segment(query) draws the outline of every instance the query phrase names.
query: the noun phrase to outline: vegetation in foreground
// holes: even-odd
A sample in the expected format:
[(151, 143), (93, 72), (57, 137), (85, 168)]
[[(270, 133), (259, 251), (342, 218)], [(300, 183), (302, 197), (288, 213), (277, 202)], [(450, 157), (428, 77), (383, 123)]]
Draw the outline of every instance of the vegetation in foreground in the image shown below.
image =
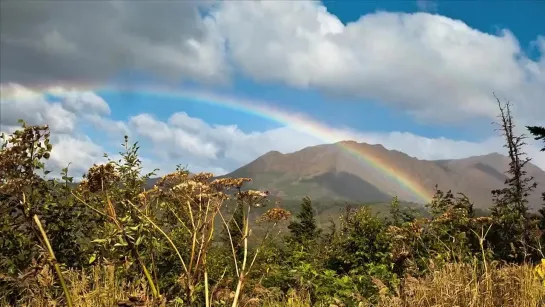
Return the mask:
[[(311, 199), (303, 198), (300, 210), (293, 216), (278, 203), (270, 204), (267, 192), (242, 189), (247, 178), (213, 178), (212, 174), (191, 175), (181, 168), (162, 178), (152, 189), (144, 190), (144, 181), (153, 174), (142, 174), (137, 144), (132, 145), (125, 139), (122, 159), (91, 167), (80, 184), (74, 187), (66, 169), (61, 173), (61, 180), (45, 180), (44, 160), (48, 159), (52, 148), (47, 127), (22, 125), (21, 129), (3, 138), (0, 154), (0, 303), (4, 306), (350, 306), (537, 306), (545, 304), (545, 260), (544, 252), (545, 208), (538, 215), (528, 212), (527, 195), (536, 185), (523, 168), (529, 160), (523, 153), (524, 137), (515, 135), (509, 104), (500, 104), (500, 123), (511, 162), (505, 188), (491, 192), (495, 204), (489, 216), (477, 217), (467, 196), (437, 190), (425, 217), (400, 206), (396, 198), (391, 201), (389, 216), (378, 216), (368, 207), (346, 207), (340, 217), (327, 227), (317, 226)], [(528, 127), (536, 139), (544, 140), (545, 131), (542, 127)]]

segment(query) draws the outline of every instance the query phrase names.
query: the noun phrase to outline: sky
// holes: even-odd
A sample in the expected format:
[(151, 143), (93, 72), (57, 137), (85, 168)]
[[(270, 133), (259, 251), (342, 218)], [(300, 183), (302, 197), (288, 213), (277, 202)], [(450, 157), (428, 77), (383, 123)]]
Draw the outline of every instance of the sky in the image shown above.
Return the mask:
[[(141, 145), (140, 154), (147, 172), (159, 167), (158, 175), (173, 171), (179, 163), (194, 172), (207, 171), (220, 175), (228, 173), (272, 150), (288, 153), (319, 144), (348, 140), (382, 145), (421, 159), (452, 159), (505, 151), (501, 136), (492, 123), (498, 114), (496, 96), (502, 101), (511, 100), (518, 133), (525, 133), (524, 125), (545, 125), (545, 1), (263, 1), (49, 1), (1, 0), (0, 5), (0, 132), (13, 133), (19, 117), (32, 124), (49, 124), (52, 134), (53, 151), (47, 167), (58, 170), (70, 163), (70, 173), (78, 178), (94, 163), (104, 162), (103, 153), (118, 157), (124, 134)], [(539, 152), (539, 144), (530, 139), (525, 149), (536, 165), (545, 170), (545, 154)]]

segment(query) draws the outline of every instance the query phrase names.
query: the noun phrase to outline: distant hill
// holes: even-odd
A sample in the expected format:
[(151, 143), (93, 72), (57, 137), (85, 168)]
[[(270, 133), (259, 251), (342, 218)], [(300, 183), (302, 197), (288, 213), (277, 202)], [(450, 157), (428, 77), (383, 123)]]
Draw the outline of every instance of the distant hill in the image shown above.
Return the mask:
[[(276, 197), (284, 199), (300, 199), (307, 195), (314, 199), (322, 199), (327, 198), (339, 201), (345, 200), (363, 203), (386, 202), (396, 195), (402, 200), (409, 202), (422, 202), (414, 194), (372, 166), (358, 159), (336, 144), (328, 144), (304, 148), (296, 152), (285, 154), (275, 151), (269, 152), (227, 175), (231, 177), (248, 177), (253, 179), (248, 188), (268, 190)], [(379, 157), (385, 164), (406, 175), (412, 182), (416, 182), (431, 193), (436, 183), (442, 191), (451, 189), (454, 193), (461, 192), (467, 195), (475, 204), (475, 208), (488, 209), (492, 204), (491, 190), (503, 187), (505, 176), (509, 161), (507, 157), (496, 153), (462, 159), (429, 161), (417, 159), (399, 151), (389, 150), (380, 145), (372, 145), (350, 141), (345, 141), (353, 150), (360, 151)], [(530, 196), (530, 207), (537, 209), (541, 203), (539, 191), (545, 190), (545, 172), (533, 164), (527, 166), (528, 174), (534, 176), (539, 185), (538, 191)]]

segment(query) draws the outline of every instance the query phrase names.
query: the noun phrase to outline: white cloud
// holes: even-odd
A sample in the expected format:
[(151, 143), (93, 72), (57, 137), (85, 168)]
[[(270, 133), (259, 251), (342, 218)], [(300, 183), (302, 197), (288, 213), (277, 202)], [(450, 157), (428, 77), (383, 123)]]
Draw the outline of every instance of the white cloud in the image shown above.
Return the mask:
[[(203, 82), (224, 82), (232, 72), (240, 72), (261, 82), (281, 82), (300, 89), (315, 88), (325, 92), (371, 100), (409, 112), (421, 120), (445, 123), (476, 117), (494, 117), (497, 109), (491, 93), (496, 92), (500, 98), (513, 101), (519, 122), (541, 124), (545, 115), (545, 38), (537, 37), (533, 47), (541, 51), (541, 58), (532, 60), (525, 56), (517, 39), (506, 29), (492, 35), (473, 29), (462, 21), (422, 12), (412, 14), (380, 12), (364, 15), (358, 20), (345, 25), (318, 1), (224, 1), (217, 3), (182, 1), (152, 2), (78, 2), (62, 1), (37, 4), (13, 1), (2, 7), (2, 80), (37, 83), (64, 81), (102, 84), (126, 69), (170, 78), (178, 84), (179, 79), (190, 79)], [(417, 5), (429, 8), (433, 1), (418, 1)], [(198, 11), (202, 4), (208, 10), (206, 15)], [(161, 16), (161, 22), (157, 22), (150, 16)]]
[[(60, 170), (70, 163), (69, 174), (79, 177), (93, 164), (104, 160), (104, 149), (86, 136), (79, 134), (77, 127), (87, 117), (98, 119), (101, 114), (110, 112), (109, 106), (102, 98), (91, 92), (79, 92), (75, 90), (67, 90), (63, 88), (57, 88), (40, 92), (15, 83), (0, 85), (0, 130), (9, 134), (20, 128), (17, 120), (22, 119), (31, 125), (48, 125), (51, 132), (50, 140), (53, 147), (50, 158), (47, 162), (47, 167), (53, 171), (52, 175), (58, 176)], [(54, 98), (48, 99), (48, 94), (53, 94)]]
[(92, 165), (96, 163), (101, 163), (105, 162), (105, 158), (103, 157), (104, 149), (87, 137), (76, 137), (69, 135), (53, 135), (51, 141), (53, 148), (51, 152), (51, 156), (47, 163), (47, 167), (56, 174), (63, 168), (68, 166), (69, 170), (69, 174), (75, 177), (81, 177), (88, 169)]
[(85, 120), (89, 122), (96, 128), (105, 132), (106, 132), (108, 138), (109, 137), (119, 139), (126, 135), (130, 137), (132, 134), (128, 126), (125, 122), (117, 120), (113, 120), (109, 118), (95, 114), (85, 114), (81, 116), (85, 119)]
[[(51, 141), (54, 147), (48, 166), (57, 172), (71, 161), (70, 174), (79, 177), (94, 163), (105, 162), (103, 158), (105, 139), (92, 139), (78, 132), (76, 124), (86, 122), (91, 123), (106, 132), (120, 137), (122, 133), (129, 134), (132, 141), (145, 141), (145, 155), (142, 159), (147, 172), (160, 167), (159, 175), (172, 171), (177, 164), (187, 165), (192, 172), (209, 171), (219, 175), (227, 173), (243, 165), (272, 150), (288, 153), (310, 146), (346, 140), (354, 140), (371, 144), (383, 144), (386, 148), (400, 151), (421, 159), (444, 159), (461, 158), (495, 152), (504, 153), (503, 142), (500, 136), (494, 136), (480, 142), (473, 142), (440, 138), (427, 138), (407, 132), (387, 132), (381, 133), (349, 130), (345, 128), (323, 127), (332, 136), (326, 140), (291, 127), (282, 127), (260, 132), (244, 132), (235, 125), (211, 125), (199, 118), (192, 117), (183, 112), (174, 113), (167, 119), (162, 121), (149, 114), (139, 114), (132, 117), (126, 122), (113, 120), (95, 113), (91, 115), (77, 112), (81, 105), (86, 106), (93, 105), (94, 94), (84, 95), (73, 93), (75, 97), (91, 97), (91, 103), (76, 98), (70, 111), (63, 108), (64, 104), (47, 101), (43, 94), (18, 85), (9, 85), (2, 93), (2, 117), (11, 118), (23, 107), (33, 112), (25, 112), (23, 118), (31, 123), (47, 123), (52, 127), (58, 127), (52, 133)], [(545, 170), (545, 155), (539, 151), (538, 143), (528, 139), (529, 144), (526, 149), (535, 164)], [(70, 129), (62, 129), (67, 118), (72, 120)], [(0, 130), (8, 132), (16, 127), (5, 125)], [(69, 114), (69, 117), (54, 117), (50, 114)], [(97, 108), (105, 110), (110, 108)]]
[(34, 124), (41, 125), (48, 124), (52, 132), (61, 133), (70, 133), (74, 130), (76, 118), (75, 114), (72, 113), (63, 108), (61, 104), (48, 102), (43, 94), (17, 84), (0, 84), (0, 123), (4, 126), (18, 126), (17, 120), (23, 119), (30, 124)]
[(2, 4), (0, 23), (2, 30), (0, 58), (2, 63), (0, 69), (3, 81), (38, 84), (63, 83), (85, 83), (100, 84), (126, 70), (151, 73), (158, 77), (167, 78), (175, 82), (186, 79), (207, 82), (221, 82), (225, 80), (228, 70), (225, 59), (224, 39), (216, 30), (212, 17), (203, 16), (199, 10), (211, 6), (207, 1), (53, 1), (42, 2), (9, 1)]
[(81, 91), (74, 89), (66, 89), (62, 87), (54, 87), (47, 90), (47, 93), (53, 95), (60, 100), (64, 107), (68, 110), (75, 113), (108, 115), (111, 113), (109, 106), (103, 98), (90, 91)]
[(540, 61), (533, 61), (525, 57), (517, 40), (507, 29), (495, 35), (484, 33), (470, 27), (462, 21), (426, 13), (409, 14), (380, 12), (364, 15), (357, 21), (344, 25), (319, 2), (295, 1), (225, 1), (214, 14), (218, 29), (228, 42), (230, 55), (235, 65), (248, 75), (260, 81), (283, 82), (297, 88), (315, 88), (328, 92), (370, 99), (409, 111), (419, 118), (431, 121), (447, 122), (475, 116), (493, 117), (498, 113), (492, 93), (516, 103), (517, 114), (532, 122), (541, 121), (545, 114), (542, 100), (545, 95), (545, 53), (541, 53)]
[[(286, 153), (293, 152), (310, 146), (347, 140), (352, 140), (372, 144), (381, 144), (388, 149), (401, 151), (411, 156), (427, 160), (454, 159), (487, 154), (494, 152), (504, 154), (503, 141), (500, 136), (494, 136), (479, 142), (474, 142), (441, 138), (429, 138), (406, 132), (388, 132), (382, 133), (354, 131), (349, 129), (340, 129), (332, 127), (324, 127), (335, 137), (331, 137), (326, 140), (293, 128), (283, 127), (260, 132), (245, 132), (232, 125), (210, 125), (198, 118), (191, 117), (185, 113), (181, 112), (173, 114), (167, 121), (160, 121), (147, 114), (143, 114), (133, 117), (130, 125), (135, 128), (136, 137), (144, 138), (153, 144), (153, 152), (158, 159), (171, 170), (180, 161), (187, 163), (190, 169), (228, 172), (248, 163), (269, 151), (274, 150)], [(537, 144), (529, 140), (530, 145), (525, 148), (530, 157), (534, 158), (533, 163), (545, 170), (545, 155), (539, 152)]]
[(182, 129), (171, 128), (166, 123), (155, 120), (150, 114), (141, 114), (130, 118), (129, 123), (130, 127), (140, 136), (150, 139), (155, 147), (159, 154), (163, 154), (178, 157), (188, 154), (205, 159), (211, 159), (215, 158), (218, 149), (211, 143), (199, 138), (198, 136)]

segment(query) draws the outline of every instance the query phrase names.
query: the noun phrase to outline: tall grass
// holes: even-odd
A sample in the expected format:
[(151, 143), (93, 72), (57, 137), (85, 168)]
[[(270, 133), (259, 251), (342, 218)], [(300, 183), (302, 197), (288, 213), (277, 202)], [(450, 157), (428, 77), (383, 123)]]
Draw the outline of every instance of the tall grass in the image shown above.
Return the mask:
[[(545, 306), (545, 288), (535, 274), (532, 265), (501, 265), (497, 263), (489, 263), (487, 274), (479, 263), (474, 264), (456, 263), (446, 265), (421, 278), (407, 277), (393, 293), (385, 288), (381, 289), (381, 298), (374, 306), (397, 307), (420, 306), (424, 307), (453, 306), (482, 307), (510, 306), (525, 307)], [(73, 301), (74, 306), (81, 307), (142, 306), (148, 307), (156, 306), (144, 278), (137, 283), (126, 283), (116, 275), (114, 266), (95, 266), (85, 273), (79, 271), (69, 270), (64, 273)], [(307, 293), (290, 291), (285, 295), (275, 295), (262, 288), (249, 289), (248, 294), (241, 299), (240, 306), (285, 306), (296, 307), (311, 306)], [(33, 293), (29, 291), (29, 295), (17, 306), (30, 307), (63, 306), (61, 298), (53, 298), (43, 292)], [(53, 270), (47, 270), (40, 275), (42, 279), (53, 278)], [(175, 301), (167, 302), (167, 306), (183, 306)], [(373, 306), (371, 303), (360, 303), (360, 306)], [(331, 306), (331, 304), (318, 304), (316, 306)], [(339, 301), (336, 306), (344, 306), (343, 302)], [(377, 287), (381, 288), (381, 282), (377, 281)], [(212, 305), (223, 305), (217, 301)]]
[(402, 286), (403, 290), (399, 295), (392, 297), (383, 297), (379, 306), (461, 306), (476, 307), (509, 306), (526, 307), (543, 306), (545, 302), (545, 289), (534, 276), (533, 267), (529, 265), (513, 265), (499, 266), (499, 264), (489, 264), (488, 273), (484, 272), (480, 273), (477, 265), (461, 263), (457, 264), (448, 264), (441, 269), (433, 272), (422, 279), (406, 278)]

